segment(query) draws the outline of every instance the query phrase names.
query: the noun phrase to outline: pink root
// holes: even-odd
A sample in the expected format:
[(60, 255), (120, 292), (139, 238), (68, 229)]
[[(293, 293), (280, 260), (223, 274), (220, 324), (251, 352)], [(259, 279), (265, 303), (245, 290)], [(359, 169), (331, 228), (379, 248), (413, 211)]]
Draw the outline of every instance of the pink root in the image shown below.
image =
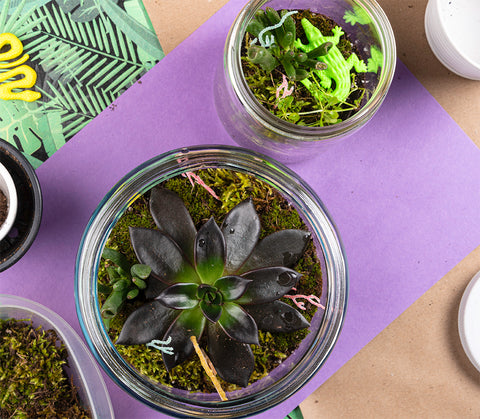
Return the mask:
[[(276, 98), (277, 100), (286, 98), (292, 94), (294, 90), (294, 87), (288, 88), (288, 80), (284, 74), (282, 74), (283, 80), (281, 84), (277, 87), (276, 92)], [(280, 94), (282, 91), (283, 90), (281, 97), (280, 98)]]
[(216, 194), (213, 190), (212, 188), (205, 184), (205, 183), (199, 176), (192, 172), (187, 172), (183, 174), (182, 175), (182, 176), (187, 177), (189, 180), (193, 188), (195, 185), (195, 183), (202, 187), (212, 196), (216, 199), (220, 201), (221, 200)]
[[(306, 310), (305, 303), (304, 301), (299, 301), (299, 299), (303, 299), (316, 306), (325, 310), (325, 308), (321, 303), (319, 298), (315, 295), (308, 295), (310, 296), (299, 294), (294, 295), (289, 294), (285, 295), (284, 296), (284, 297), (292, 300), (293, 302), (298, 308), (302, 310)], [(296, 289), (292, 287), (292, 290), (296, 291)]]

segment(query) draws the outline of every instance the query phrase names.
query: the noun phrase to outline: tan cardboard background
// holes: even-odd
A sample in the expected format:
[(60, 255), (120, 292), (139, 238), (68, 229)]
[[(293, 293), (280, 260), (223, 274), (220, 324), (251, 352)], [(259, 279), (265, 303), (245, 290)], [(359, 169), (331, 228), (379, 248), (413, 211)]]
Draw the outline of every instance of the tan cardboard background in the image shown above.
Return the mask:
[[(480, 374), (469, 362), (461, 347), (457, 326), (457, 313), (462, 294), (469, 281), (480, 268), (480, 247), (478, 247), (399, 317), (354, 357), (301, 405), (305, 419), (330, 418), (415, 418), (476, 418), (480, 417)], [(474, 142), (480, 148), (480, 82), (467, 80), (453, 74), (443, 67), (430, 50), (425, 36), (424, 17), (427, 0), (378, 0), (391, 22), (396, 38), (398, 56)], [(172, 50), (227, 2), (227, 0), (143, 0), (166, 53)]]

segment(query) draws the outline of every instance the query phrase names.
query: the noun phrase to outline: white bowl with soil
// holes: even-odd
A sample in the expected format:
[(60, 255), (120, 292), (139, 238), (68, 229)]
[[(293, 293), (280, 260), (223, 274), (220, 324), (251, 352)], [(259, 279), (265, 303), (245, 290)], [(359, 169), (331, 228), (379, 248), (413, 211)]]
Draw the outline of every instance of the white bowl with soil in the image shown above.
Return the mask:
[(0, 139), (0, 157), (1, 165), (5, 170), (4, 175), (0, 174), (0, 181), (4, 179), (6, 187), (2, 190), (9, 202), (8, 213), (6, 221), (5, 230), (2, 229), (3, 238), (0, 235), (0, 272), (12, 266), (22, 258), (31, 246), (37, 235), (41, 223), (43, 207), (43, 199), (40, 185), (34, 169), (27, 159), (17, 148), (5, 141)]
[(0, 242), (6, 236), (12, 227), (16, 218), (18, 202), (16, 188), (13, 180), (10, 174), (4, 165), (0, 163)]

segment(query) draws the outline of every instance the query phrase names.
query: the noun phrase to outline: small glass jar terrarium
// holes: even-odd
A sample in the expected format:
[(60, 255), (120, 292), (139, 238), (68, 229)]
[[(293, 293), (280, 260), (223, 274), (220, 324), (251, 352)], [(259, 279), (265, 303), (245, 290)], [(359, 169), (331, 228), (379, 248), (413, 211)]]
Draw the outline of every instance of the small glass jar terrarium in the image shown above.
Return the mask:
[(40, 304), (24, 298), (11, 295), (0, 294), (0, 351), (4, 351), (1, 358), (2, 372), (0, 379), (0, 410), (5, 417), (68, 417), (108, 419), (114, 417), (111, 401), (99, 369), (84, 343), (68, 323), (57, 314)]
[(332, 350), (342, 325), (346, 307), (348, 283), (345, 256), (335, 227), (318, 197), (295, 173), (280, 164), (254, 152), (235, 147), (204, 146), (171, 151), (148, 161), (124, 177), (105, 197), (91, 218), (81, 242), (76, 263), (76, 303), (82, 329), (96, 357), (115, 382), (137, 399), (165, 413), (180, 417), (245, 417), (269, 409), (292, 395), (316, 373)]
[(217, 69), (214, 91), (217, 112), (228, 133), (240, 145), (266, 154), (283, 162), (293, 162), (307, 158), (331, 143), (350, 136), (369, 121), (383, 102), (392, 81), (396, 63), (396, 48), (392, 29), (386, 15), (374, 0), (307, 0), (301, 1), (267, 0), (251, 0), (236, 17), (226, 40), (222, 62)]
[(19, 150), (5, 141), (0, 140), (0, 272), (8, 268), (20, 260), (30, 247), (37, 235), (41, 222), (43, 206), (43, 201), (41, 189), (38, 179), (32, 166)]

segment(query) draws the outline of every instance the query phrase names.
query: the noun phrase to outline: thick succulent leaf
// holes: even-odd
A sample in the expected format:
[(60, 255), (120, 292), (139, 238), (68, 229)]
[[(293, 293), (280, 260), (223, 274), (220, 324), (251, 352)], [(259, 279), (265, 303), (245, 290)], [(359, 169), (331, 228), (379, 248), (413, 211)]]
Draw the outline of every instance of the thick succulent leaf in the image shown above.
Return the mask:
[(167, 331), (162, 340), (166, 341), (172, 338), (169, 344), (173, 349), (173, 354), (162, 353), (162, 357), (165, 365), (168, 371), (185, 361), (190, 356), (194, 350), (190, 337), (195, 336), (199, 341), (205, 326), (206, 320), (199, 306), (192, 309), (182, 311), (178, 317)]
[(240, 342), (250, 344), (259, 344), (258, 339), (258, 330), (255, 322), (251, 316), (239, 305), (231, 302), (226, 302), (222, 307), (222, 313), (218, 322), (218, 323), (229, 337)]
[(145, 344), (155, 339), (161, 339), (172, 323), (178, 315), (178, 311), (166, 307), (158, 301), (151, 301), (141, 306), (130, 315), (125, 322), (118, 339), (116, 343), (123, 345)]
[(213, 218), (213, 217), (200, 228), (196, 236), (195, 243), (195, 265), (198, 273), (203, 283), (209, 284), (213, 284), (215, 280), (222, 276), (225, 263), (225, 243), (223, 234)]
[(157, 297), (163, 290), (169, 286), (170, 285), (160, 280), (159, 276), (158, 278), (153, 272), (145, 281), (146, 285), (146, 287), (144, 290), (145, 298), (148, 299), (152, 299)]
[(245, 291), (249, 284), (250, 284), (251, 280), (237, 276), (224, 276), (216, 281), (213, 286), (219, 290), (222, 294), (225, 301), (233, 301), (239, 298)]
[(156, 224), (160, 230), (172, 238), (172, 239), (182, 250), (190, 262), (193, 264), (194, 248), (194, 242), (196, 233), (196, 229), (192, 219), (182, 199), (175, 193), (167, 189), (157, 186), (151, 190), (150, 203), (150, 212)]
[(121, 253), (117, 250), (105, 247), (102, 252), (102, 258), (110, 260), (122, 270), (118, 273), (123, 276), (128, 276), (130, 273), (130, 264), (127, 258)]
[(270, 332), (292, 332), (309, 327), (309, 323), (298, 310), (287, 304), (281, 301), (275, 301), (273, 302), (255, 305), (248, 305), (243, 308), (255, 319), (258, 329)]
[(197, 298), (197, 294), (198, 284), (186, 283), (179, 283), (170, 286), (161, 292), (156, 299), (160, 301), (164, 305), (173, 309), (178, 309), (182, 310), (194, 308), (198, 305), (199, 301)]
[(249, 286), (241, 297), (235, 301), (239, 304), (259, 304), (274, 301), (280, 298), (288, 292), (297, 284), (298, 280), (302, 275), (289, 268), (281, 267), (271, 267), (248, 272), (242, 275), (244, 278), (252, 280)]
[(245, 263), (241, 268), (239, 273), (243, 273), (252, 270), (267, 267), (283, 266), (291, 268), (294, 266), (303, 254), (311, 236), (309, 232), (296, 229), (286, 229), (270, 234), (259, 242)]
[(138, 264), (134, 264), (131, 268), (130, 270), (132, 277), (137, 277), (144, 280), (148, 278), (152, 271), (150, 267), (146, 265)]
[(200, 304), (203, 314), (210, 322), (214, 323), (218, 321), (221, 315), (222, 311), (222, 306), (217, 304), (209, 304), (204, 301), (201, 301)]
[(226, 251), (225, 274), (232, 274), (236, 272), (249, 256), (257, 243), (260, 233), (261, 227), (260, 220), (256, 212), (255, 208), (251, 199), (239, 203), (227, 215), (221, 227), (225, 240)]
[(224, 380), (230, 383), (245, 387), (248, 385), (249, 378), (253, 372), (255, 364), (254, 356), (251, 348), (249, 344), (244, 344), (230, 338), (218, 324), (208, 324), (208, 353), (218, 375)]
[(158, 230), (142, 228), (136, 228), (130, 227), (129, 231), (131, 240), (136, 256), (141, 263), (150, 266), (154, 274), (163, 282), (169, 285), (178, 282), (199, 283), (200, 281), (193, 266), (188, 262), (183, 253), (176, 243), (168, 236)]

